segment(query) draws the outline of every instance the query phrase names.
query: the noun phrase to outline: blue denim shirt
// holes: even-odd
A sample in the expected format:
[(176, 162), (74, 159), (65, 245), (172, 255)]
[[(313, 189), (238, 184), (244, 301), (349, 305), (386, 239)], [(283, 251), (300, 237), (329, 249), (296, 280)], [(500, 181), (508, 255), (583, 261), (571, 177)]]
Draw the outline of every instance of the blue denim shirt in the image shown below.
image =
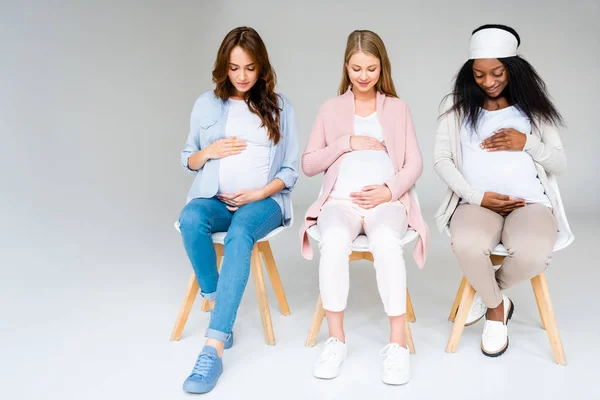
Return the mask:
[[(212, 198), (218, 193), (219, 173), (219, 159), (209, 159), (200, 170), (195, 171), (188, 169), (188, 160), (190, 156), (217, 140), (225, 138), (225, 130), (229, 108), (229, 101), (223, 101), (215, 95), (213, 91), (204, 92), (196, 101), (191, 114), (190, 131), (185, 147), (181, 153), (181, 163), (184, 169), (190, 173), (197, 174), (188, 194), (187, 203), (195, 198)], [(298, 153), (299, 149), (295, 119), (293, 108), (287, 99), (281, 95), (279, 105), (281, 110), (280, 117), (280, 125), (281, 137), (277, 146), (271, 142), (269, 177), (269, 182), (276, 178), (282, 179), (286, 188), (270, 197), (278, 203), (282, 210), (284, 225), (290, 226), (292, 215), (291, 192), (298, 177)]]

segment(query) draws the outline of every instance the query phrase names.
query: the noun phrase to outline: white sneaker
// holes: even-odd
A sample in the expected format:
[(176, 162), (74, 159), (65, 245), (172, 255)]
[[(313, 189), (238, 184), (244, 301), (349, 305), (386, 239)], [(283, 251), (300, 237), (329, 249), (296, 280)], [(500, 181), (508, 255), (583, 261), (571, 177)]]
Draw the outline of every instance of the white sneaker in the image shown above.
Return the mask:
[(507, 328), (507, 323), (512, 317), (514, 306), (511, 300), (503, 294), (504, 318), (504, 322), (486, 320), (482, 335), (481, 348), (484, 355), (491, 357), (497, 357), (503, 354), (507, 350), (509, 343)]
[(477, 292), (475, 295), (464, 326), (470, 326), (478, 322), (482, 318), (483, 318), (487, 310), (487, 308), (485, 304), (482, 300)]
[(400, 385), (405, 384), (409, 381), (411, 376), (410, 371), (410, 352), (408, 348), (405, 348), (396, 343), (390, 343), (383, 348), (380, 352), (381, 355), (386, 357), (383, 362), (382, 381), (387, 384), (394, 385)]
[(326, 342), (322, 351), (317, 361), (313, 367), (313, 376), (322, 379), (332, 379), (338, 376), (340, 372), (341, 365), (346, 358), (347, 354), (346, 344), (335, 337), (330, 337)]

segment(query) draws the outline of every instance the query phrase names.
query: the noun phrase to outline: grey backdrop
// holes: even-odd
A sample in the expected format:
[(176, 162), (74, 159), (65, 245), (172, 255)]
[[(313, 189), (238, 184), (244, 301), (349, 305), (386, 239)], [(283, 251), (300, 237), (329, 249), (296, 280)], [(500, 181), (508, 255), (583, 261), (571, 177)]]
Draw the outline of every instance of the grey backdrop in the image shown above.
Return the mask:
[[(191, 107), (197, 95), (211, 88), (211, 70), (217, 48), (226, 32), (239, 25), (255, 26), (265, 40), (279, 77), (279, 88), (295, 104), (301, 147), (305, 144), (319, 105), (337, 92), (346, 37), (352, 29), (365, 28), (379, 32), (389, 49), (397, 91), (411, 106), (426, 167), (417, 187), (432, 233), (427, 268), (407, 267), (411, 293), (420, 321), (412, 327), (419, 356), (415, 358), (414, 381), (399, 394), (407, 398), (467, 397), (508, 398), (518, 391), (524, 396), (567, 397), (595, 397), (593, 366), (597, 364), (598, 325), (585, 305), (598, 304), (596, 253), (598, 230), (597, 128), (600, 2), (596, 1), (344, 1), (344, 7), (328, 1), (170, 1), (0, 1), (0, 399), (185, 398), (179, 387), (196, 357), (208, 316), (195, 307), (182, 341), (175, 344), (167, 341), (191, 270), (173, 223), (183, 205), (192, 178), (179, 166), (179, 153), (187, 136)], [(443, 355), (449, 327), (445, 318), (461, 276), (446, 239), (435, 232), (432, 215), (445, 189), (432, 170), (432, 147), (438, 106), (459, 66), (464, 62), (470, 31), (483, 23), (506, 23), (516, 28), (523, 38), (522, 52), (541, 73), (569, 125), (563, 136), (570, 169), (559, 180), (577, 240), (567, 251), (555, 254), (556, 267), (547, 272), (570, 367), (561, 369), (553, 364), (546, 336), (536, 323), (537, 311), (529, 284), (510, 290), (519, 305), (520, 320), (511, 324), (515, 337), (513, 352), (494, 363), (482, 363), (477, 329), (465, 330), (460, 356)], [(307, 373), (319, 349), (302, 347), (318, 290), (316, 261), (304, 261), (298, 252), (297, 226), (273, 240), (273, 249), (294, 316), (281, 317), (270, 299), (278, 347), (263, 346), (257, 306), (249, 287), (236, 324), (236, 346), (227, 357), (237, 384), (218, 384), (216, 398), (234, 398), (259, 392), (262, 398), (279, 398), (283, 392), (295, 398), (393, 397), (388, 388), (378, 384), (377, 369), (364, 370), (363, 360), (371, 360), (388, 330), (370, 268), (354, 268), (350, 304), (361, 312), (349, 313), (348, 328), (362, 340), (339, 382), (317, 382)], [(317, 195), (320, 180), (301, 177), (293, 195), (298, 216)], [(274, 370), (285, 356), (290, 368)]]
[[(465, 59), (470, 31), (482, 23), (504, 23), (512, 26), (522, 35), (521, 53), (538, 69), (569, 126), (562, 136), (569, 160), (568, 172), (559, 179), (568, 212), (598, 212), (597, 144), (598, 72), (600, 48), (598, 30), (599, 3), (590, 1), (516, 1), (492, 2), (491, 1), (383, 2), (345, 1), (343, 7), (336, 2), (130, 1), (125, 4), (98, 2), (1, 2), (0, 46), (3, 50), (0, 74), (1, 188), (0, 205), (2, 268), (19, 264), (24, 271), (41, 260), (135, 257), (136, 251), (146, 251), (149, 241), (172, 238), (171, 224), (177, 217), (192, 179), (179, 166), (179, 153), (188, 132), (190, 110), (197, 95), (212, 88), (211, 71), (217, 49), (224, 35), (235, 26), (248, 25), (257, 29), (265, 41), (279, 78), (279, 90), (290, 98), (296, 109), (301, 150), (305, 144), (320, 103), (335, 95), (339, 83), (346, 37), (352, 29), (363, 28), (377, 31), (388, 46), (397, 92), (411, 107), (426, 168), (417, 185), (426, 217), (432, 227), (432, 215), (445, 189), (431, 168), (433, 139), (440, 99), (449, 91), (451, 79)], [(301, 212), (318, 194), (320, 179), (301, 176), (293, 196)], [(55, 273), (41, 268), (38, 274)]]

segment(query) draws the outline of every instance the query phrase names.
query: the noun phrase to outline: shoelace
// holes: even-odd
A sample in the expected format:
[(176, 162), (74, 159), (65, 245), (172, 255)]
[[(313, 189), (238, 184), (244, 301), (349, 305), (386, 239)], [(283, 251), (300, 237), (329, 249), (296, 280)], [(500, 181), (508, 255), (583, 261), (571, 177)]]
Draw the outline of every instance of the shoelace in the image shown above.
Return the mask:
[(337, 354), (336, 343), (338, 340), (334, 338), (329, 338), (326, 342), (324, 348), (324, 349), (320, 356), (319, 355), (318, 363), (323, 363), (331, 361), (333, 359), (337, 358)]
[(396, 343), (389, 343), (380, 351), (380, 355), (386, 357), (383, 363), (385, 368), (389, 368), (396, 369), (401, 367), (400, 357), (397, 357), (400, 353), (401, 346)]
[(210, 371), (216, 360), (216, 356), (211, 354), (205, 353), (201, 353), (198, 358), (194, 366), (192, 373), (198, 375), (202, 376), (206, 376)]
[(480, 314), (484, 313), (487, 309), (486, 305), (482, 302), (478, 302), (473, 305), (472, 311), (476, 314)]

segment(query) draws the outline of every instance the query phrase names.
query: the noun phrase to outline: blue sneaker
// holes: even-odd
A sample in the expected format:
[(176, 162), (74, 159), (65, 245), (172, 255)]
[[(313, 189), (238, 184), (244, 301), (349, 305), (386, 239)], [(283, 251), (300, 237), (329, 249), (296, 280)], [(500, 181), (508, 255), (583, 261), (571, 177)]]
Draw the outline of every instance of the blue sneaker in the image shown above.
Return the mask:
[(191, 374), (183, 383), (183, 388), (184, 392), (201, 394), (210, 392), (215, 387), (218, 380), (223, 371), (223, 366), (222, 359), (219, 357), (215, 348), (211, 346), (204, 346), (198, 357)]
[(233, 332), (232, 332), (229, 338), (225, 341), (224, 345), (224, 349), (226, 350), (231, 348), (233, 345), (234, 341)]

